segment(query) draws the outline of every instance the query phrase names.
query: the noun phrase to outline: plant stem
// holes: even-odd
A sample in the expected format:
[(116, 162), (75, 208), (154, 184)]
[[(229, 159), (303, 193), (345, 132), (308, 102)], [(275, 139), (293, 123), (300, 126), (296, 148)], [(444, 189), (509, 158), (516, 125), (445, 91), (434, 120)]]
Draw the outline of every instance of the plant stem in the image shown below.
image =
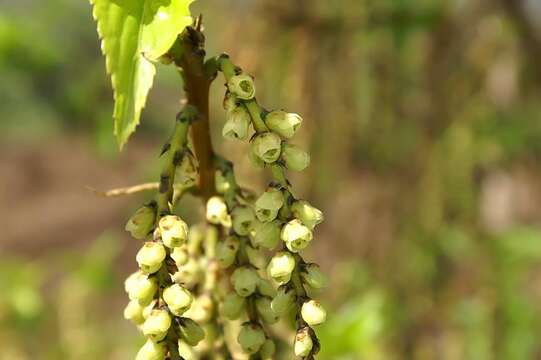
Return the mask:
[[(165, 146), (167, 150), (164, 155), (166, 157), (160, 177), (159, 190), (157, 198), (158, 210), (158, 221), (161, 216), (170, 212), (169, 205), (173, 196), (174, 186), (175, 168), (182, 156), (182, 152), (187, 142), (187, 134), (190, 123), (190, 120), (184, 116), (179, 116), (176, 122), (172, 137)], [(184, 111), (190, 111), (188, 107)], [(194, 113), (195, 109), (190, 110)]]
[(209, 112), (209, 91), (210, 85), (215, 77), (216, 71), (210, 66), (205, 66), (204, 36), (200, 30), (189, 26), (177, 40), (169, 54), (174, 62), (178, 67), (184, 81), (184, 88), (186, 95), (187, 103), (195, 107), (198, 112), (198, 120), (193, 124), (192, 129), (193, 140), (195, 151), (199, 164), (200, 177), (199, 178), (199, 188), (201, 197), (205, 200), (214, 195), (214, 170), (213, 161), (214, 153), (212, 145), (210, 133)]

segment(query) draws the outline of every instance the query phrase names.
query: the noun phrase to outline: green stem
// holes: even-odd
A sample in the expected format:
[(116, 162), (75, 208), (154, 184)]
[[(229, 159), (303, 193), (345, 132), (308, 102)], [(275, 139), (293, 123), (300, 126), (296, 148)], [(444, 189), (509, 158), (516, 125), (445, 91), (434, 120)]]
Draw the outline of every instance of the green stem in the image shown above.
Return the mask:
[(190, 123), (190, 117), (194, 116), (195, 109), (187, 107), (181, 115), (177, 118), (172, 136), (164, 148), (167, 149), (164, 155), (165, 159), (160, 177), (159, 186), (159, 190), (157, 198), (158, 212), (159, 216), (157, 218), (158, 222), (160, 217), (170, 212), (170, 204), (172, 200), (174, 190), (175, 170), (178, 163), (182, 157), (182, 152), (187, 144), (187, 136)]
[(224, 55), (219, 56), (218, 59), (219, 68), (222, 72), (223, 73), (226, 80), (227, 81), (236, 74), (236, 68), (235, 66), (230, 59), (228, 55), (222, 54)]
[[(269, 130), (268, 129), (263, 120), (261, 116), (262, 110), (258, 104), (256, 98), (242, 102), (245, 103), (244, 104), (251, 116), (254, 127), (257, 133), (265, 132)], [(236, 68), (227, 55), (223, 55), (218, 58), (219, 67), (227, 81), (236, 74)]]
[(261, 116), (262, 110), (255, 99), (251, 100), (247, 101), (246, 100), (245, 105), (247, 109), (250, 114), (254, 127), (257, 133), (267, 132), (269, 130), (268, 129), (263, 120)]
[(271, 173), (274, 180), (278, 183), (284, 188), (287, 189), (289, 188), (289, 184), (286, 178), (285, 171), (283, 167), (280, 165), (275, 163), (270, 165)]

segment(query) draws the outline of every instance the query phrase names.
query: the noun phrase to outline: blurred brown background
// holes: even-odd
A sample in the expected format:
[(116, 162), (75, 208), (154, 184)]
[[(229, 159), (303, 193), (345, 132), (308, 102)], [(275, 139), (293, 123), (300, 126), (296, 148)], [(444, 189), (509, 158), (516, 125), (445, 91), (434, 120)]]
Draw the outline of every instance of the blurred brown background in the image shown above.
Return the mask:
[[(300, 113), (305, 121), (297, 143), (312, 152), (312, 166), (292, 179), (300, 194), (324, 210), (326, 218), (307, 257), (320, 263), (331, 276), (331, 286), (322, 296), (330, 312), (329, 322), (318, 331), (323, 343), (322, 360), (437, 359), (541, 359), (541, 74), (541, 2), (537, 0), (344, 0), (340, 1), (198, 0), (192, 7), (194, 14), (204, 13), (209, 56), (227, 51), (244, 69), (257, 77), (258, 97), (267, 108), (282, 108)], [(173, 68), (161, 66), (138, 132), (122, 153), (118, 153), (112, 134), (112, 96), (88, 2), (65, 0), (0, 1), (0, 245), (0, 359), (130, 359), (141, 339), (121, 315), (125, 300), (121, 282), (135, 268), (134, 255), (138, 245), (123, 232), (123, 224), (135, 207), (153, 194), (103, 199), (84, 189), (87, 185), (101, 190), (157, 180), (157, 156), (179, 106), (182, 85)], [(266, 177), (250, 167), (242, 144), (221, 141), (223, 86), (220, 78), (212, 89), (214, 145), (237, 163), (240, 183), (260, 190)], [(198, 219), (200, 203), (188, 199), (184, 212), (192, 220)]]

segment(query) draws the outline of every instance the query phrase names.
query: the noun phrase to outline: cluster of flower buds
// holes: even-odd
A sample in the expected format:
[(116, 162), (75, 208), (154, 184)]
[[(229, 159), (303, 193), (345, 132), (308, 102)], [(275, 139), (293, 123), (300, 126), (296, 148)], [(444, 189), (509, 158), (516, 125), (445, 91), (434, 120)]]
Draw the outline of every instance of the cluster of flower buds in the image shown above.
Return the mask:
[(238, 342), (245, 353), (253, 355), (257, 354), (262, 359), (272, 359), (275, 351), (275, 345), (265, 329), (265, 325), (273, 324), (277, 322), (279, 318), (271, 309), (271, 302), (276, 291), (269, 281), (265, 280), (260, 270), (265, 264), (265, 257), (260, 248), (249, 238), (257, 219), (256, 214), (251, 206), (239, 204), (235, 199), (239, 191), (231, 172), (225, 173), (218, 171), (216, 175), (216, 189), (222, 196), (211, 197), (207, 203), (207, 221), (222, 227), (225, 235), (218, 243), (216, 247), (216, 260), (222, 269), (231, 269), (230, 284), (230, 291), (224, 295), (221, 304), (221, 315), (230, 320), (244, 319), (237, 337)]
[[(276, 162), (280, 162), (288, 169), (295, 171), (302, 171), (310, 164), (310, 155), (298, 147), (288, 142), (295, 134), (302, 123), (302, 119), (298, 114), (290, 113), (280, 110), (276, 110), (266, 114), (262, 124), (254, 126), (256, 133), (255, 137), (251, 140), (250, 158), (258, 167)], [(224, 100), (224, 107), (226, 111), (226, 120), (222, 133), (225, 138), (243, 140), (248, 138), (249, 132), (249, 126), (253, 120), (247, 106), (247, 101), (254, 101), (255, 93), (255, 85), (252, 77), (241, 72), (230, 77), (227, 83), (228, 90)], [(263, 126), (264, 130), (259, 128)]]
[[(146, 240), (136, 256), (136, 260), (139, 266), (139, 270), (128, 277), (125, 282), (125, 289), (130, 300), (124, 311), (124, 317), (137, 325), (147, 340), (138, 353), (136, 359), (140, 360), (153, 359), (164, 359), (168, 352), (167, 341), (168, 334), (176, 334), (172, 338), (176, 341), (182, 341), (194, 346), (203, 339), (204, 333), (200, 326), (190, 318), (184, 316), (194, 303), (192, 295), (186, 287), (175, 279), (182, 279), (182, 276), (176, 276), (189, 262), (189, 257), (186, 250), (189, 230), (187, 224), (179, 217), (175, 215), (162, 215), (156, 225), (156, 208), (154, 204), (142, 206), (131, 218), (126, 225), (126, 229), (137, 239)], [(177, 273), (171, 273), (170, 269), (178, 269)]]
[[(267, 352), (271, 345), (265, 327), (278, 321), (280, 317), (295, 314), (297, 327), (293, 346), (295, 355), (310, 360), (319, 350), (319, 343), (313, 328), (326, 320), (326, 313), (321, 304), (308, 296), (326, 285), (327, 280), (317, 264), (305, 262), (299, 253), (312, 242), (314, 227), (323, 221), (323, 213), (306, 201), (295, 199), (285, 175), (285, 170), (302, 171), (310, 164), (310, 155), (295, 145), (289, 143), (302, 124), (302, 119), (298, 114), (277, 110), (268, 112), (260, 108), (255, 99), (256, 92), (253, 78), (232, 64), (227, 55), (219, 58), (221, 70), (227, 81), (224, 105), (227, 115), (222, 134), (227, 139), (250, 139), (249, 159), (259, 168), (270, 167), (274, 180), (264, 192), (252, 202), (234, 200), (243, 196), (233, 177), (225, 171), (219, 171), (216, 175), (216, 191), (223, 196), (211, 198), (207, 205), (207, 218), (209, 222), (224, 226), (228, 234), (218, 245), (218, 262), (225, 268), (233, 268), (231, 279), (233, 291), (224, 297), (221, 314), (229, 319), (238, 319), (245, 315), (248, 320), (242, 326), (237, 338), (243, 350), (250, 354)], [(270, 261), (265, 261), (263, 250), (275, 252)], [(255, 133), (250, 135), (250, 123)]]
[(187, 314), (192, 310), (199, 299), (193, 297), (190, 286), (198, 282), (197, 277), (200, 272), (199, 266), (190, 254), (190, 247), (197, 237), (197, 229), (189, 229), (187, 224), (178, 216), (171, 213), (171, 204), (173, 203), (175, 178), (183, 185), (192, 182), (197, 172), (194, 158), (187, 146), (187, 137), (189, 126), (196, 113), (193, 107), (187, 107), (177, 117), (174, 133), (164, 148), (166, 160), (160, 179), (160, 189), (157, 200), (139, 208), (126, 224), (125, 228), (134, 238), (145, 241), (135, 256), (139, 269), (125, 280), (125, 289), (130, 300), (124, 311), (124, 317), (133, 322), (147, 339), (146, 343), (142, 346), (136, 356), (136, 360), (161, 360), (167, 358), (178, 358), (183, 344), (195, 346), (205, 337), (204, 330)]
[(197, 178), (196, 160), (186, 146), (187, 127), (175, 132), (173, 138), (182, 145), (166, 149), (169, 153), (168, 162), (162, 174), (157, 202), (140, 207), (126, 225), (126, 230), (145, 243), (135, 256), (140, 269), (126, 280), (125, 285), (130, 301), (124, 311), (124, 317), (136, 324), (147, 339), (137, 355), (136, 360), (160, 360), (168, 358), (199, 358), (201, 354), (219, 354), (224, 358), (232, 358), (225, 345), (223, 319), (239, 321), (240, 325), (235, 337), (242, 350), (252, 359), (268, 360), (275, 358), (276, 347), (268, 328), (282, 319), (294, 318), (296, 326), (291, 342), (296, 356), (309, 360), (319, 351), (319, 343), (313, 328), (326, 320), (326, 310), (310, 296), (326, 285), (327, 280), (317, 264), (305, 262), (300, 253), (312, 242), (314, 227), (323, 221), (323, 213), (306, 201), (295, 198), (285, 174), (287, 170), (302, 171), (310, 164), (310, 155), (289, 142), (301, 126), (302, 119), (299, 115), (279, 110), (269, 112), (261, 109), (255, 99), (256, 88), (252, 77), (243, 73), (224, 56), (218, 61), (227, 81), (224, 104), (226, 119), (222, 134), (226, 139), (250, 140), (249, 158), (258, 167), (271, 169), (273, 180), (262, 194), (254, 196), (238, 186), (230, 162), (216, 160), (215, 195), (206, 200), (206, 230), (196, 226), (189, 227), (182, 219), (172, 213), (175, 176), (180, 184), (193, 184)]

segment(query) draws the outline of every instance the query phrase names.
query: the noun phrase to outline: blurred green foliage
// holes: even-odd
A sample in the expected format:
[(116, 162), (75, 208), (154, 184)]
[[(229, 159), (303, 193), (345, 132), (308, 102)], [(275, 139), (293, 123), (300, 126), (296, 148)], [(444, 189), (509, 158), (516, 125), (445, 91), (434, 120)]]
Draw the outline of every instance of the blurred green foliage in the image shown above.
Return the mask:
[[(507, 1), (366, 0), (216, 1), (198, 0), (193, 9), (204, 13), (210, 54), (226, 51), (258, 78), (258, 92), (266, 105), (284, 104), (307, 119), (302, 141), (312, 147), (313, 165), (305, 177), (295, 177), (309, 198), (328, 214), (318, 238), (318, 249), (311, 255), (331, 273), (331, 288), (322, 294), (330, 309), (329, 322), (318, 330), (323, 345), (320, 360), (425, 359), (519, 360), (539, 358), (541, 323), (541, 83), (535, 49), (540, 33), (524, 35), (541, 16), (537, 11), (511, 12)], [(87, 2), (26, 0), (0, 4), (0, 141), (24, 152), (26, 143), (39, 143), (43, 152), (55, 141), (80, 136), (101, 154), (115, 154), (111, 120), (112, 96)], [(132, 355), (140, 338), (121, 317), (124, 299), (120, 280), (131, 271), (118, 245), (118, 236), (103, 235), (91, 245), (55, 248), (30, 260), (23, 254), (0, 254), (0, 359), (127, 359)], [(174, 70), (158, 67), (157, 83), (150, 96), (136, 140), (143, 144), (163, 135), (176, 110), (181, 87)], [(219, 142), (215, 144), (236, 159), (243, 153)], [(213, 98), (213, 113), (218, 114), (221, 100)], [(214, 131), (220, 132), (221, 117), (216, 115)], [(223, 92), (217, 83), (215, 95)]]

